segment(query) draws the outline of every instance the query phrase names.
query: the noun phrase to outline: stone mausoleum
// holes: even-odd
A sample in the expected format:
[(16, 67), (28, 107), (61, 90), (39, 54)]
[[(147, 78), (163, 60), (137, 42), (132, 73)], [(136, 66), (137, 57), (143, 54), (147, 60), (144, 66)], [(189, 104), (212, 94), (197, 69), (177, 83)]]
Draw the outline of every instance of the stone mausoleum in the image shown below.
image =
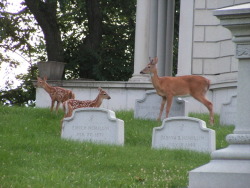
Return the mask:
[[(213, 11), (217, 9), (250, 2), (250, 0), (180, 0), (179, 44), (178, 57), (178, 67), (177, 76), (186, 75), (201, 75), (211, 80), (211, 86), (207, 96), (213, 102), (215, 113), (220, 113), (221, 105), (229, 100), (232, 96), (236, 95), (238, 66), (238, 60), (234, 57), (235, 49), (235, 45), (232, 41), (232, 36), (229, 30), (221, 26), (218, 18), (213, 15)], [(134, 109), (135, 104), (135, 100), (143, 98), (146, 90), (152, 90), (153, 87), (148, 76), (140, 75), (139, 72), (144, 68), (148, 61), (148, 57), (158, 56), (159, 60), (158, 66), (159, 76), (171, 76), (172, 70), (172, 54), (173, 42), (174, 22), (175, 0), (137, 0), (136, 23), (134, 70), (133, 76), (127, 81), (109, 81), (57, 80), (49, 81), (50, 84), (67, 88), (72, 90), (76, 95), (76, 99), (94, 99), (98, 92), (97, 88), (101, 87), (107, 91), (113, 100), (103, 102), (102, 107), (112, 110), (125, 110)], [(50, 96), (41, 88), (37, 88), (36, 97), (36, 105), (39, 107), (46, 107), (50, 106)], [(205, 107), (191, 98), (188, 98), (188, 112), (208, 112)]]

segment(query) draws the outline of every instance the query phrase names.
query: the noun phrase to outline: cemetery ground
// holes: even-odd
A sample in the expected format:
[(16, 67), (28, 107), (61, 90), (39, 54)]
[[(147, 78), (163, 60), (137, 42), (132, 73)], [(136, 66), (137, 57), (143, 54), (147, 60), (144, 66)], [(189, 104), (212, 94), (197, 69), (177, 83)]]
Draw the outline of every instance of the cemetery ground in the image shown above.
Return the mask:
[[(133, 115), (133, 111), (120, 111), (116, 112), (116, 117), (120, 119), (124, 120), (125, 136), (125, 142), (124, 146), (103, 145), (88, 143), (83, 143), (61, 139), (60, 134), (60, 121), (63, 116), (62, 110), (57, 116), (53, 111), (52, 115), (48, 109), (43, 109), (20, 107), (6, 107), (0, 106), (0, 188), (11, 187), (68, 187), (143, 187), (188, 187), (188, 172), (193, 169), (209, 162), (211, 158), (209, 154), (187, 151), (162, 149), (158, 150), (151, 148), (152, 136), (153, 127), (161, 126), (161, 122), (145, 120), (134, 119)], [(233, 131), (234, 126), (219, 126), (219, 115), (215, 116), (215, 126), (211, 127), (207, 122), (207, 127), (216, 130), (216, 149), (224, 148), (228, 145), (225, 140), (225, 136)], [(209, 118), (209, 114), (190, 114), (190, 116), (199, 118), (208, 122)]]

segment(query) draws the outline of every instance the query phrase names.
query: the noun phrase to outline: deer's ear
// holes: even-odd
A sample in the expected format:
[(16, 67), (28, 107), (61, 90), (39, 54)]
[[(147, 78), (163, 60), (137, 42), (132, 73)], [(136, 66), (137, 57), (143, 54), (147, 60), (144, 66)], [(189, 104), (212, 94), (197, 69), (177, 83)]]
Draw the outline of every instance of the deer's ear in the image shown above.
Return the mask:
[(158, 57), (155, 57), (153, 60), (153, 64), (157, 64), (158, 62)]
[(153, 64), (154, 58), (153, 60), (150, 56), (149, 59), (149, 63), (152, 64)]
[(47, 76), (44, 76), (44, 81), (47, 81)]
[(100, 87), (97, 88), (99, 89), (97, 90), (102, 91), (102, 88)]

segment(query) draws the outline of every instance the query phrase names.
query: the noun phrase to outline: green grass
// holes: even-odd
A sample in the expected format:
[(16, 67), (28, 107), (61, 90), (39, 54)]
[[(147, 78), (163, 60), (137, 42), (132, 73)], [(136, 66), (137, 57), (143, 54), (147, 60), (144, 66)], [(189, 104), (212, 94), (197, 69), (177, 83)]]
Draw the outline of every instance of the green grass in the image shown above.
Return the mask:
[[(133, 111), (123, 112), (125, 111), (116, 112), (116, 117), (125, 121), (125, 143), (124, 147), (118, 146), (100, 145), (88, 143), (82, 143), (60, 139), (60, 121), (63, 115), (61, 111), (57, 116), (46, 109), (41, 109), (18, 107), (0, 107), (0, 188), (15, 187), (21, 188), (24, 187), (57, 187), (61, 188), (76, 187), (135, 187), (186, 187), (188, 184), (188, 172), (193, 169), (209, 162), (211, 158), (209, 154), (177, 150), (157, 150), (151, 149), (152, 133), (152, 128), (162, 124), (156, 121), (140, 120), (133, 119)], [(213, 127), (208, 126), (216, 130), (217, 144), (217, 148), (226, 147), (225, 136), (233, 131), (233, 127), (222, 127), (217, 125)], [(208, 122), (208, 115), (192, 114), (190, 116), (201, 118)], [(218, 122), (218, 115), (215, 120)]]

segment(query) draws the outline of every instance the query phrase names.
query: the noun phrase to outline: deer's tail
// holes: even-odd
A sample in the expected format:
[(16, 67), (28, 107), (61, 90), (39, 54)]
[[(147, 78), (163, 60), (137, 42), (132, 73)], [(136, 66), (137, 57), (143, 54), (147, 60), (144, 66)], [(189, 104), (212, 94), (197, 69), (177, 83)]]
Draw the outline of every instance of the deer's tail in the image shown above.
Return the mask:
[(209, 80), (207, 80), (208, 84), (207, 85), (207, 92), (209, 90), (211, 83), (211, 81)]
[(69, 95), (69, 99), (75, 99), (75, 94), (71, 91)]

